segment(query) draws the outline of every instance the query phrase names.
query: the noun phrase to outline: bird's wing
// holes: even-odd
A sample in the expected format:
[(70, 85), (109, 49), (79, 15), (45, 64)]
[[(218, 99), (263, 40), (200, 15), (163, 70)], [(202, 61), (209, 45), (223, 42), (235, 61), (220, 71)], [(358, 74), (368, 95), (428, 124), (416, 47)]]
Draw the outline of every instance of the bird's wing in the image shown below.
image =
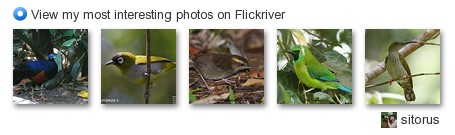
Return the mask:
[(410, 78), (408, 79), (410, 79), (411, 87), (413, 86), (412, 81), (412, 77), (410, 77), (411, 75), (410, 69), (405, 59), (402, 55), (399, 55), (399, 57), (400, 61), (405, 69), (407, 74)]
[(310, 76), (316, 79), (324, 81), (337, 81), (335, 75), (330, 71), (326, 68), (322, 66), (320, 62), (314, 56), (311, 52), (309, 48), (304, 48), (305, 53), (304, 60), (309, 72)]
[[(151, 56), (150, 58), (151, 62), (162, 62), (164, 61), (171, 62), (171, 60), (161, 57), (155, 56)], [(136, 64), (146, 64), (147, 61), (146, 56), (139, 55), (141, 56), (136, 56)]]
[(318, 65), (307, 65), (307, 68), (309, 73), (311, 77), (324, 81), (337, 81), (336, 78), (336, 77), (332, 72), (325, 68), (321, 66), (321, 67), (316, 66)]

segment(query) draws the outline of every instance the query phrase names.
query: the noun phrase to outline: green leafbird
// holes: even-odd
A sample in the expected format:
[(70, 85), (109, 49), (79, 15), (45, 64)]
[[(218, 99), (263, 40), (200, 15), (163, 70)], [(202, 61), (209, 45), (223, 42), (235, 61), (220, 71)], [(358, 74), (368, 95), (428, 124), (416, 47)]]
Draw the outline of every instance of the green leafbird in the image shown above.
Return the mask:
[(399, 50), (407, 44), (410, 43), (416, 43), (414, 42), (408, 42), (402, 43), (398, 42), (394, 42), (389, 46), (388, 50), (388, 54), (385, 60), (385, 67), (388, 73), (392, 79), (394, 79), (398, 78), (397, 82), (404, 90), (404, 95), (406, 100), (409, 101), (414, 101), (415, 99), (415, 95), (413, 91), (413, 83), (412, 81), (410, 69), (406, 61), (403, 56), (399, 54)]
[(306, 85), (306, 86), (323, 90), (327, 90), (330, 89), (334, 90), (338, 89), (345, 92), (352, 93), (352, 89), (342, 84), (337, 80), (335, 75), (329, 70), (321, 65), (321, 64), (313, 55), (309, 49), (304, 46), (294, 46), (288, 53), (292, 55), (293, 59), (293, 64), (295, 72), (299, 80)]

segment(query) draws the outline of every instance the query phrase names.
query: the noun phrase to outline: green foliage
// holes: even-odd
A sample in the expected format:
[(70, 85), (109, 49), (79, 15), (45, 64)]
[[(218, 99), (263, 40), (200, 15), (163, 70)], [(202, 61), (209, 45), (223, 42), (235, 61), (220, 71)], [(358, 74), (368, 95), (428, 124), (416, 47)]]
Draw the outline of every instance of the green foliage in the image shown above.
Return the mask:
[[(54, 53), (55, 57), (54, 61), (58, 64), (59, 72), (56, 77), (44, 86), (50, 86), (55, 87), (64, 82), (74, 82), (81, 72), (88, 73), (88, 67), (86, 66), (88, 61), (87, 53), (88, 49), (88, 31), (85, 29), (16, 29), (13, 31), (15, 43), (13, 43), (14, 65), (20, 64), (20, 63), (32, 60), (27, 58), (33, 57), (39, 60), (47, 60), (49, 54)], [(89, 74), (82, 74), (82, 76), (86, 76)]]
[(352, 80), (351, 57), (352, 31), (350, 30), (337, 29), (315, 30), (300, 30), (296, 29), (292, 30), (284, 29), (279, 29), (277, 38), (278, 52), (277, 56), (278, 68), (277, 74), (278, 80), (278, 98), (277, 102), (281, 104), (341, 104), (352, 103), (352, 95), (348, 93), (336, 93), (331, 90), (327, 91), (322, 91), (318, 89), (310, 90), (311, 89), (303, 84), (300, 84), (298, 79), (294, 72), (291, 59), (286, 52), (290, 51), (293, 46), (300, 45), (304, 45), (309, 46), (311, 52), (322, 65), (333, 72), (339, 81), (345, 85), (352, 88)]
[(228, 95), (229, 99), (230, 104), (235, 104), (235, 95), (231, 87), (229, 85), (229, 97)]
[(198, 88), (194, 90), (190, 90), (189, 93), (189, 99), (190, 103), (194, 102), (198, 100), (197, 97), (192, 93), (203, 90), (203, 88)]
[(365, 93), (365, 100), (367, 104), (406, 104), (408, 103), (404, 98), (403, 96), (399, 94), (393, 93), (382, 92), (374, 91), (372, 95), (372, 93)]
[(277, 72), (278, 82), (278, 87), (279, 85), (278, 92), (278, 103), (281, 104), (301, 104), (303, 103), (301, 99), (303, 99), (302, 95), (295, 93), (302, 93), (299, 91), (298, 84), (299, 86), (299, 81), (296, 75), (291, 71), (280, 70)]
[(315, 92), (313, 95), (313, 100), (316, 101), (322, 102), (327, 101), (330, 103), (336, 103), (334, 99), (328, 94), (324, 92)]

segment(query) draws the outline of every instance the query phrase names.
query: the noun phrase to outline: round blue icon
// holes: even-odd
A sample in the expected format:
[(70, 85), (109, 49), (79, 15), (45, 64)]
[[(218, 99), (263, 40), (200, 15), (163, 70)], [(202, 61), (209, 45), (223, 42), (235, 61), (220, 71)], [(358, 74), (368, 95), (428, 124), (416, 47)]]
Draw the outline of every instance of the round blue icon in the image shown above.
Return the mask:
[[(27, 12), (25, 8), (21, 7), (17, 7), (14, 11), (13, 14), (14, 18), (19, 21), (20, 21), (24, 20), (27, 16)], [(22, 12), (22, 15), (20, 16), (19, 17), (19, 12)]]

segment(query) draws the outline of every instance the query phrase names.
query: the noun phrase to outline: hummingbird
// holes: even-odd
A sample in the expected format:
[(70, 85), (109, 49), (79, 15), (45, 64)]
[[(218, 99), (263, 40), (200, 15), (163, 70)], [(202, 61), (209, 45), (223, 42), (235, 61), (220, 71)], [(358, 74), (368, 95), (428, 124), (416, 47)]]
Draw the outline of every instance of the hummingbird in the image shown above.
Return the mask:
[(404, 90), (404, 95), (406, 100), (409, 101), (414, 101), (415, 99), (415, 95), (413, 89), (413, 84), (411, 76), (411, 72), (409, 67), (403, 55), (399, 54), (399, 50), (403, 47), (409, 43), (416, 43), (411, 41), (412, 42), (395, 42), (391, 43), (388, 49), (388, 55), (386, 56), (385, 63), (385, 67), (390, 77), (393, 79), (399, 78), (400, 79), (396, 81)]

